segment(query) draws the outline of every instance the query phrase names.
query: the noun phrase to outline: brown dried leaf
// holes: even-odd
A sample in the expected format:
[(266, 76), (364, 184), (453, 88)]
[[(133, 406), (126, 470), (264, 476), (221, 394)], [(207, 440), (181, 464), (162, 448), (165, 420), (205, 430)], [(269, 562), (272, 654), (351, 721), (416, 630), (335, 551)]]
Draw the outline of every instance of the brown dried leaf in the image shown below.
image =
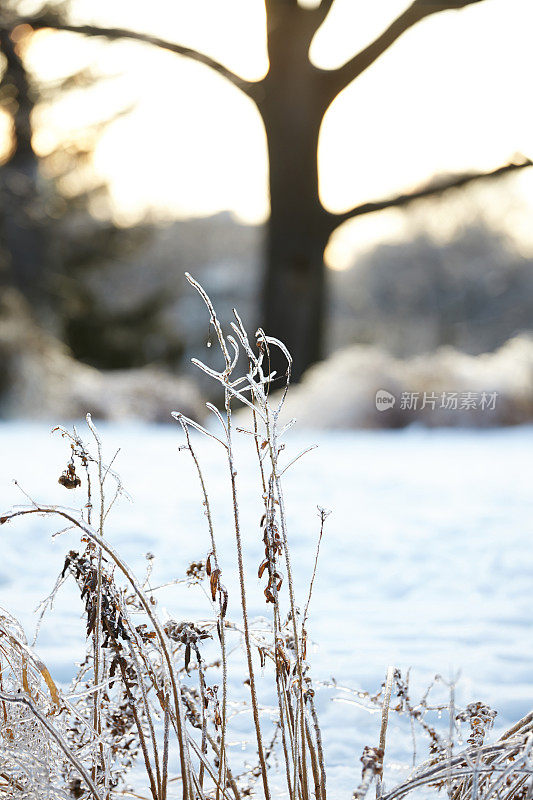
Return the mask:
[(265, 559), (261, 564), (259, 567), (258, 572), (258, 577), (261, 578), (263, 574), (269, 563), (268, 559)]
[(221, 573), (220, 569), (216, 569), (212, 571), (210, 578), (210, 585), (212, 598), (213, 602), (216, 598), (216, 594), (218, 586), (219, 578)]

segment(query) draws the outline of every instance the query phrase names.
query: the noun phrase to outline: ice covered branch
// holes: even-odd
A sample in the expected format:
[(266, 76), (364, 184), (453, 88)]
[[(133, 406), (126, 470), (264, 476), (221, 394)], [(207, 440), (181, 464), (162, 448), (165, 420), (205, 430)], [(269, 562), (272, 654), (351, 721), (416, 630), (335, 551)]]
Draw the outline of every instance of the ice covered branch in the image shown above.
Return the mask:
[(58, 731), (49, 721), (30, 698), (20, 694), (10, 694), (0, 690), (0, 700), (4, 703), (9, 703), (22, 705), (28, 708), (46, 730), (49, 735), (56, 743), (66, 757), (80, 774), (87, 785), (93, 797), (97, 800), (101, 800), (101, 797), (93, 781), (81, 762), (73, 754), (67, 743)]

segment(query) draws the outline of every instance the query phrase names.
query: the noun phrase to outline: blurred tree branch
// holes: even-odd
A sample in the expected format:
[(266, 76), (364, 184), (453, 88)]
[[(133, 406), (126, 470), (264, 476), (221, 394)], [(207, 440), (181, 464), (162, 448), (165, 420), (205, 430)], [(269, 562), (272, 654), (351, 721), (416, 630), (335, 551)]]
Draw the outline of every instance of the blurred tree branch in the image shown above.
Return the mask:
[(335, 95), (343, 89), (374, 63), (406, 32), (422, 20), (436, 13), (447, 10), (457, 10), (476, 3), (483, 2), (483, 0), (414, 0), (389, 26), (380, 36), (341, 67), (331, 72), (333, 90)]
[(250, 97), (259, 83), (246, 80), (235, 73), (216, 60), (201, 52), (170, 41), (165, 40), (159, 37), (137, 31), (120, 28), (110, 28), (91, 25), (77, 25), (69, 23), (54, 13), (47, 12), (43, 14), (32, 16), (18, 16), (15, 23), (11, 20), (6, 20), (0, 17), (0, 30), (8, 31), (12, 30), (15, 24), (28, 24), (35, 30), (48, 28), (54, 30), (69, 32), (91, 37), (101, 37), (111, 41), (124, 40), (134, 41), (153, 46), (182, 56), (201, 63), (217, 72)]
[(532, 166), (533, 162), (527, 158), (523, 157), (493, 170), (486, 172), (469, 172), (453, 176), (435, 179), (420, 189), (409, 193), (405, 193), (379, 201), (369, 202), (356, 206), (350, 210), (336, 214), (331, 214), (331, 227), (332, 231), (341, 224), (353, 218), (386, 209), (404, 207), (415, 200), (436, 196), (454, 188), (460, 188), (472, 183), (500, 177), (506, 174)]

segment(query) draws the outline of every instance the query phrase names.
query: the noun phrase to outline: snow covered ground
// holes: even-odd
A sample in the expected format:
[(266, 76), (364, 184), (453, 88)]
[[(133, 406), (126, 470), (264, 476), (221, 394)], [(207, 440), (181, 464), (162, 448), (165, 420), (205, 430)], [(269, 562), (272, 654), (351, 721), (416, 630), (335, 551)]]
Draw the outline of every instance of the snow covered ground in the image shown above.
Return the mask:
[[(420, 430), (296, 434), (287, 442), (290, 452), (316, 442), (319, 446), (287, 472), (286, 493), (297, 594), (303, 607), (313, 565), (318, 528), (317, 505), (333, 510), (326, 527), (310, 616), (309, 632), (314, 644), (311, 657), (314, 678), (373, 692), (378, 689), (389, 664), (412, 669), (413, 699), (420, 695), (437, 672), (447, 678), (460, 669), (458, 704), (482, 700), (499, 711), (493, 736), (533, 707), (533, 648), (531, 602), (533, 586), (533, 493), (531, 485), (532, 428), (479, 431)], [(108, 536), (139, 574), (144, 573), (146, 551), (156, 554), (154, 584), (182, 576), (189, 561), (205, 558), (209, 548), (198, 488), (188, 452), (177, 451), (182, 439), (178, 426), (139, 426), (101, 425), (107, 455), (121, 448), (115, 464), (133, 501), (120, 500), (109, 523)], [(50, 533), (61, 527), (34, 516), (1, 528), (0, 602), (22, 620), (29, 634), (35, 626), (34, 607), (48, 593), (62, 566), (65, 552), (78, 542), (73, 532), (52, 540)], [(11, 479), (17, 478), (25, 491), (41, 501), (76, 504), (75, 496), (56, 483), (68, 459), (68, 444), (42, 424), (6, 423), (0, 425), (0, 511), (25, 500)], [(323, 689), (318, 696), (327, 754), (330, 797), (349, 797), (359, 780), (361, 747), (378, 742), (379, 715), (361, 709), (345, 691)], [(58, 680), (67, 683), (83, 650), (82, 608), (74, 585), (65, 586), (39, 637), (37, 649)], [(248, 571), (248, 594), (252, 615), (268, 615), (256, 569), (262, 558), (257, 472), (248, 437), (238, 438), (238, 475)], [(239, 617), (231, 513), (227, 498), (228, 479), (217, 443), (197, 440), (197, 450), (204, 464), (222, 553), (224, 582), (230, 591), (229, 615)], [(210, 608), (200, 589), (178, 586), (162, 592), (160, 604), (176, 619), (209, 616)], [(410, 738), (405, 721), (390, 718), (388, 785), (404, 776), (397, 764), (411, 760)], [(235, 720), (236, 751), (249, 734), (249, 716)], [(235, 671), (233, 687), (238, 693), (244, 676)]]

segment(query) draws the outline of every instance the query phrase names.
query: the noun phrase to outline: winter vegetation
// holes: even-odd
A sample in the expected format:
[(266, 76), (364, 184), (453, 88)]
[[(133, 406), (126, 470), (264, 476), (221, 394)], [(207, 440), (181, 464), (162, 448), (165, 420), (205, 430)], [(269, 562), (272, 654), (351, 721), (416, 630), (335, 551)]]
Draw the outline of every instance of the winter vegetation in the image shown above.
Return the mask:
[[(316, 698), (320, 689), (310, 670), (308, 628), (313, 612), (313, 592), (328, 522), (328, 511), (319, 508), (314, 565), (305, 594), (296, 597), (289, 517), (284, 494), (284, 476), (308, 451), (288, 453), (284, 438), (294, 421), (282, 422), (283, 406), (290, 404), (291, 355), (283, 343), (259, 329), (252, 343), (237, 312), (226, 334), (205, 290), (188, 275), (188, 279), (207, 307), (210, 335), (221, 365), (217, 369), (195, 359), (196, 366), (222, 389), (218, 404), (207, 404), (212, 421), (205, 426), (180, 410), (171, 414), (182, 433), (182, 447), (198, 483), (205, 523), (205, 559), (177, 565), (186, 584), (204, 586), (213, 612), (209, 619), (186, 620), (162, 615), (152, 577), (152, 554), (148, 554), (146, 575), (138, 577), (106, 535), (109, 518), (126, 491), (91, 416), (87, 415), (88, 434), (57, 427), (67, 447), (66, 465), (58, 480), (66, 492), (84, 496), (78, 508), (40, 503), (25, 492), (25, 505), (4, 513), (0, 523), (14, 528), (22, 518), (42, 517), (58, 522), (58, 536), (69, 538), (55, 586), (40, 607), (41, 615), (49, 615), (66, 581), (75, 582), (83, 607), (87, 649), (71, 687), (61, 687), (8, 609), (0, 611), (0, 798), (83, 798), (114, 800), (119, 797), (236, 800), (251, 796), (297, 800), (327, 800), (328, 770)], [(435, 792), (454, 800), (526, 800), (533, 795), (533, 711), (487, 743), (496, 712), (481, 700), (459, 707), (454, 680), (438, 679), (447, 701), (434, 704), (431, 686), (420, 698), (414, 699), (408, 675), (383, 664), (384, 683), (373, 693), (352, 690), (353, 700), (377, 711), (375, 731), (361, 755), (361, 779), (353, 788), (353, 798), (363, 798), (375, 792), (378, 799), (431, 796)], [(242, 489), (234, 454), (236, 435), (246, 438), (257, 462), (257, 501), (261, 511), (257, 533), (263, 553), (256, 570), (263, 588), (265, 611), (260, 623), (251, 617), (247, 601), (251, 575), (245, 572), (243, 553), (252, 535), (242, 525)], [(226, 521), (233, 534), (237, 581), (229, 582), (219, 554), (220, 533), (198, 447), (199, 435), (224, 454), (231, 512)], [(392, 789), (383, 786), (383, 770), (391, 740), (391, 716), (403, 718), (415, 741), (423, 734), (426, 758)], [(231, 745), (242, 707), (236, 708), (230, 679), (237, 662), (243, 666), (254, 739), (254, 760), (243, 767)], [(268, 361), (275, 347), (285, 358), (284, 375), (271, 374)], [(245, 428), (233, 415), (243, 405), (249, 413)], [(264, 698), (266, 684), (275, 704), (268, 714)], [(235, 620), (227, 611), (241, 608)], [(281, 379), (284, 389), (270, 390)]]

